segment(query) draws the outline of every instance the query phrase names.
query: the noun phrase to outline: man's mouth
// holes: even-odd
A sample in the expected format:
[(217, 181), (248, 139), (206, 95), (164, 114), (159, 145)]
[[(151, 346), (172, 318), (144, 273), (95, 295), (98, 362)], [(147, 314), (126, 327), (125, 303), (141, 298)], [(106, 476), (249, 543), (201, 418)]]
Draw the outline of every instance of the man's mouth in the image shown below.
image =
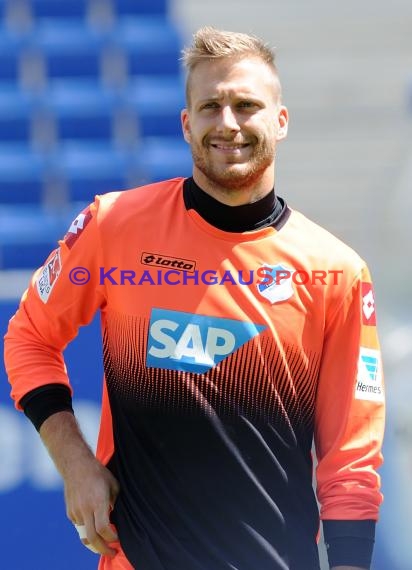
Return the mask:
[(222, 143), (211, 143), (212, 147), (220, 150), (229, 151), (239, 150), (245, 148), (250, 145), (249, 144), (249, 143), (236, 144)]

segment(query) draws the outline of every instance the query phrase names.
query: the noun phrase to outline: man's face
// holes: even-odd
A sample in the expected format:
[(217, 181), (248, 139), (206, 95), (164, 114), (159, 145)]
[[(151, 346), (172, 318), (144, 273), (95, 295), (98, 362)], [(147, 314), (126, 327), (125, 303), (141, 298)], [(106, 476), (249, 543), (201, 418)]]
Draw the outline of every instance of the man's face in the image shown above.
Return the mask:
[(243, 59), (224, 59), (202, 62), (195, 67), (190, 78), (188, 109), (182, 110), (182, 123), (185, 140), (191, 145), (194, 164), (194, 173), (200, 180), (224, 189), (235, 190), (254, 186), (263, 178), (273, 184), (275, 151), (277, 142), (286, 136), (288, 116), (286, 108), (280, 105), (280, 86), (270, 67), (261, 60), (255, 57)]

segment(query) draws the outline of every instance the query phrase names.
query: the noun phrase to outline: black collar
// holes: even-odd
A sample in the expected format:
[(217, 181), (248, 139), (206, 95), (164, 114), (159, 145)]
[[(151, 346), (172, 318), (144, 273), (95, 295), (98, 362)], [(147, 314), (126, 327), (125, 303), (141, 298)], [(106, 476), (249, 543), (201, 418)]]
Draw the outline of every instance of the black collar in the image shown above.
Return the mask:
[(290, 215), (290, 211), (285, 201), (281, 198), (275, 195), (274, 189), (268, 194), (261, 199), (254, 203), (237, 206), (229, 206), (220, 202), (205, 192), (197, 185), (191, 176), (184, 181), (183, 190), (184, 202), (187, 210), (193, 209), (208, 223), (221, 230), (229, 232), (241, 232), (257, 230), (268, 226), (272, 226), (278, 230), (284, 225)]

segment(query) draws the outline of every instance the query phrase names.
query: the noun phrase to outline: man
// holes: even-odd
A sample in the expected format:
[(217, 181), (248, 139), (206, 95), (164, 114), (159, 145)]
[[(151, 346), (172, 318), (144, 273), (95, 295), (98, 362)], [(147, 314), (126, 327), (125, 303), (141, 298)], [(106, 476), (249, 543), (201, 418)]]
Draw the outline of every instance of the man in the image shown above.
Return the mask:
[[(314, 570), (320, 568), (316, 544), (320, 517), (312, 487), (311, 445), (314, 437), (317, 456), (317, 488), (331, 568), (335, 570), (369, 569), (381, 496), (376, 470), (381, 463), (384, 407), (381, 365), (370, 276), (364, 262), (351, 249), (286, 205), (274, 192), (276, 144), (287, 136), (288, 112), (282, 104), (280, 83), (271, 50), (255, 37), (204, 28), (195, 33), (193, 46), (184, 51), (187, 70), (187, 108), (182, 111), (183, 133), (193, 152), (193, 178), (175, 179), (124, 192), (98, 197), (73, 223), (66, 236), (35, 276), (6, 335), (6, 362), (16, 404), (33, 421), (63, 478), (68, 518), (76, 524), (83, 542), (101, 554), (100, 570)], [(97, 460), (84, 441), (72, 413), (71, 392), (61, 352), (80, 326), (90, 322), (96, 311), (101, 310), (105, 377)], [(79, 269), (88, 276), (84, 285), (74, 285)]]

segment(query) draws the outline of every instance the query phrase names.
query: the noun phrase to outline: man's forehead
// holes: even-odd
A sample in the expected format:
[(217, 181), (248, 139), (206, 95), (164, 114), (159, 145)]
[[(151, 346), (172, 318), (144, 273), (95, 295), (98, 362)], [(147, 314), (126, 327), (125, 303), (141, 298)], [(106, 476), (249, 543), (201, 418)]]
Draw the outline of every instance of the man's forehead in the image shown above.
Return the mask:
[(195, 94), (197, 99), (220, 100), (228, 97), (235, 98), (259, 98), (259, 93), (261, 97), (261, 91), (248, 84), (240, 85), (234, 85), (227, 83), (220, 82), (215, 84), (205, 84), (199, 87)]
[(261, 58), (255, 57), (250, 57), (238, 58), (231, 57), (227, 58), (207, 59), (196, 64), (192, 72), (193, 75), (204, 75), (228, 77), (241, 75), (243, 73), (266, 76), (270, 77), (274, 75), (273, 69), (265, 62)]
[(232, 61), (232, 59), (220, 60), (212, 60), (199, 63), (192, 72), (191, 83), (191, 89), (192, 93), (196, 98), (219, 97), (226, 95), (245, 95), (258, 97), (262, 90), (278, 91), (279, 83), (275, 71), (259, 58), (246, 58), (245, 59)]

